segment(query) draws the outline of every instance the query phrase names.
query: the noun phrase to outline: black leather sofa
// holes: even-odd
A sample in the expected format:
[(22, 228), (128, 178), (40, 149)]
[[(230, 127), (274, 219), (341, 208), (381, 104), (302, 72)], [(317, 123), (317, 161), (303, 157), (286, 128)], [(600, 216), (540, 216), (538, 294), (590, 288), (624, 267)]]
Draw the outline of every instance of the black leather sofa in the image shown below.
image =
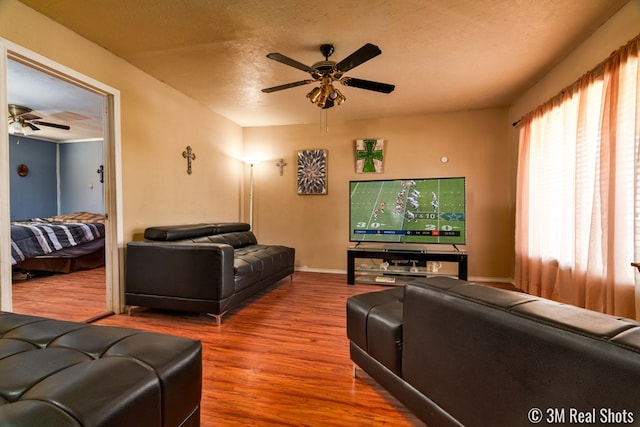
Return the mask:
[(225, 313), (259, 291), (294, 273), (295, 249), (286, 246), (258, 244), (255, 236), (247, 223), (216, 223), (170, 226), (150, 227), (145, 230), (144, 241), (134, 241), (127, 244), (126, 261), (125, 301), (129, 307), (140, 306), (162, 309), (206, 313), (215, 317), (218, 324)]
[(359, 366), (430, 426), (522, 426), (560, 424), (640, 425), (640, 324), (636, 321), (607, 315), (513, 291), (503, 290), (450, 278), (421, 278), (405, 286), (354, 296), (347, 300), (347, 332), (355, 374)]
[(201, 343), (195, 340), (125, 328), (99, 326), (0, 312), (0, 426), (25, 427), (77, 427), (81, 426), (130, 427), (192, 427), (200, 425), (200, 405), (202, 385)]

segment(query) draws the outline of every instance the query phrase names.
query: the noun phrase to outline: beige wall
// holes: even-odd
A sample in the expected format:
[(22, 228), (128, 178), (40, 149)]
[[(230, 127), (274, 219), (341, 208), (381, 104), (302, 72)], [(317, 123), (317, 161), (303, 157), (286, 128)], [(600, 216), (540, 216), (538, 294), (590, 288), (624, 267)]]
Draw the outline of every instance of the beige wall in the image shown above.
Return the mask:
[[(469, 251), (469, 274), (473, 277), (503, 279), (513, 277), (513, 212), (514, 150), (508, 143), (509, 128), (506, 108), (378, 120), (338, 122), (341, 108), (349, 108), (346, 104), (329, 111), (330, 128), (326, 133), (318, 124), (292, 126), (244, 128), (245, 153), (251, 153), (268, 160), (256, 165), (254, 175), (254, 228), (260, 241), (282, 243), (296, 247), (296, 266), (301, 269), (345, 271), (348, 243), (348, 181), (358, 179), (441, 177), (465, 176), (467, 180), (468, 245), (460, 247)], [(296, 157), (298, 149), (328, 149), (328, 195), (298, 195), (296, 188)], [(362, 138), (381, 138), (386, 140), (384, 174), (355, 174), (354, 141)], [(287, 164), (281, 177), (275, 163), (283, 157)], [(439, 161), (443, 155), (450, 159), (445, 165)], [(451, 245), (439, 249), (452, 250)]]
[[(124, 239), (126, 243), (148, 225), (217, 220), (224, 221), (237, 221), (240, 215), (241, 171), (242, 131), (240, 126), (205, 108), (200, 104), (146, 74), (105, 50), (39, 14), (15, 0), (0, 0), (0, 36), (120, 91), (121, 98), (122, 148), (122, 190), (124, 221)], [(186, 162), (181, 154), (189, 144), (196, 154), (192, 176), (186, 173)]]

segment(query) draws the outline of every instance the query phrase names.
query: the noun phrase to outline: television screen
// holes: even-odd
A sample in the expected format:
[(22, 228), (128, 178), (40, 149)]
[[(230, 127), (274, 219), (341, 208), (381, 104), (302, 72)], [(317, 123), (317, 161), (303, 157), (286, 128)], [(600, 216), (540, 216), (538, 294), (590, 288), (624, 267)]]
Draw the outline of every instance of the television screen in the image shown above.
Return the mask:
[(456, 178), (434, 178), (354, 181), (350, 181), (350, 241), (359, 242), (410, 243), (431, 244), (466, 244), (465, 219), (465, 196), (466, 184), (464, 176)]

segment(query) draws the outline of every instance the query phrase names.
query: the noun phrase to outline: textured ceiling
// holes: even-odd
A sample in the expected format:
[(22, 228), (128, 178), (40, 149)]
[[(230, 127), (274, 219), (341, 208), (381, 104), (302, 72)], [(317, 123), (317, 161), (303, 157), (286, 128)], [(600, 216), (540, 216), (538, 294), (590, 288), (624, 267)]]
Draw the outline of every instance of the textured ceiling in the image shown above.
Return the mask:
[(323, 59), (319, 51), (319, 44), (330, 43), (336, 45), (332, 60), (339, 61), (366, 43), (373, 43), (381, 48), (382, 54), (348, 72), (348, 76), (394, 84), (397, 88), (389, 95), (351, 87), (340, 87), (348, 101), (329, 110), (333, 121), (363, 119), (507, 106), (625, 4), (628, 0), (379, 0), (310, 2), (297, 0), (100, 0), (21, 0), (27, 5), (101, 46), (242, 126), (282, 125), (318, 122), (320, 109), (305, 99), (313, 84), (267, 94), (260, 89), (309, 78), (307, 73), (265, 58), (268, 52), (277, 52), (308, 65)]

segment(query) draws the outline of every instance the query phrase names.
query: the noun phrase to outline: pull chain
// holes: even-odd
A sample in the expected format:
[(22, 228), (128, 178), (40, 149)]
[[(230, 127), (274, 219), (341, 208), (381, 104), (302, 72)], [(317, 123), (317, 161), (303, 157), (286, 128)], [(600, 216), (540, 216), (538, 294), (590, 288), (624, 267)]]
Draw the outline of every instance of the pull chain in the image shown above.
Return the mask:
[(324, 110), (325, 114), (325, 133), (328, 133), (328, 109), (320, 109), (320, 131), (322, 134), (322, 113)]
[(328, 133), (328, 109), (326, 109), (325, 112), (325, 133)]

